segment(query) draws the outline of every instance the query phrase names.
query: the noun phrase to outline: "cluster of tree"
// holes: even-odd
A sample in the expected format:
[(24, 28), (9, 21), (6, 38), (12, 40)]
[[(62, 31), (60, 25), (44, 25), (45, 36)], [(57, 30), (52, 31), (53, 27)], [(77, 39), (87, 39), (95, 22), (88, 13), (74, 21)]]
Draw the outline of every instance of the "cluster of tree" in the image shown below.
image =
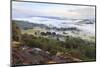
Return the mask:
[(62, 27), (60, 28), (53, 28), (59, 31), (66, 31), (70, 30), (77, 31), (81, 31), (75, 27), (64, 28)]
[(12, 40), (16, 41), (20, 41), (21, 39), (21, 31), (17, 24), (13, 21), (12, 24)]
[[(71, 37), (71, 36), (70, 37), (68, 36), (68, 37), (66, 37), (65, 47), (68, 49), (69, 49), (69, 53), (72, 54), (73, 56), (75, 56), (75, 57), (77, 56), (79, 58), (84, 60), (91, 60), (91, 59), (95, 59), (96, 58), (96, 47), (95, 47), (95, 43), (94, 42), (87, 41), (80, 38)], [(75, 55), (76, 55), (76, 56)]]
[(41, 35), (47, 36), (45, 35), (51, 35), (55, 36), (57, 34), (54, 32), (41, 32)]
[(36, 37), (32, 35), (24, 34), (23, 33), (22, 38), (23, 45), (26, 45), (30, 47), (35, 47), (43, 49), (42, 50), (51, 52), (52, 55), (56, 54), (59, 49), (59, 51), (62, 50), (64, 49), (61, 47), (61, 42), (59, 42), (59, 41), (46, 38), (40, 37)]
[(95, 52), (96, 54), (95, 50), (96, 52), (95, 47), (95, 43), (94, 43), (87, 41), (80, 39), (82, 38), (78, 38), (70, 37), (71, 36), (66, 37), (66, 41), (64, 42), (57, 40), (55, 40), (47, 38), (40, 37), (36, 37), (32, 35), (31, 35), (26, 34), (22, 35), (23, 44), (26, 45), (28, 45), (30, 47), (35, 47), (43, 49), (45, 51), (49, 51), (51, 55), (55, 55), (57, 52), (61, 52), (66, 53), (66, 50), (68, 52), (73, 56), (79, 58), (83, 60), (95, 59), (96, 55)]

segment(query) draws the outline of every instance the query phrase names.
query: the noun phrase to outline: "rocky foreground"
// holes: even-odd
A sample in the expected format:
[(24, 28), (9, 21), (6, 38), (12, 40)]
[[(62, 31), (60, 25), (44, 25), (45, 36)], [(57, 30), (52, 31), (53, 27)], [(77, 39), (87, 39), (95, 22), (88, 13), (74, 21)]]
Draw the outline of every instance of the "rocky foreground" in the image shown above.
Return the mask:
[(52, 55), (52, 57), (48, 51), (43, 51), (42, 49), (38, 48), (31, 48), (27, 46), (22, 46), (20, 47), (13, 47), (12, 50), (12, 57), (13, 55), (12, 60), (13, 65), (24, 65), (35, 64), (33, 65), (40, 64), (47, 64), (62, 63), (77, 62), (82, 61), (80, 59), (73, 57), (69, 54), (68, 53), (62, 54), (64, 53), (59, 52), (55, 55)]

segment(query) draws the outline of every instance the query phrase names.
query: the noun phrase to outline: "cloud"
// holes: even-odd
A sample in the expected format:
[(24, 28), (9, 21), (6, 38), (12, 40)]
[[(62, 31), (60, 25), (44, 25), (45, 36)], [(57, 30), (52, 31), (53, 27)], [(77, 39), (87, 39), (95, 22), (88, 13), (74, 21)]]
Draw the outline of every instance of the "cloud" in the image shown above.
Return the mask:
[(22, 17), (26, 16), (24, 17), (28, 16), (26, 17), (35, 16), (55, 16), (59, 17), (74, 18), (88, 18), (95, 17), (95, 7), (85, 6), (81, 6), (67, 5), (53, 4), (38, 3), (23, 2), (14, 2), (12, 3), (13, 7), (12, 9), (13, 15), (13, 17), (17, 17), (24, 16)]

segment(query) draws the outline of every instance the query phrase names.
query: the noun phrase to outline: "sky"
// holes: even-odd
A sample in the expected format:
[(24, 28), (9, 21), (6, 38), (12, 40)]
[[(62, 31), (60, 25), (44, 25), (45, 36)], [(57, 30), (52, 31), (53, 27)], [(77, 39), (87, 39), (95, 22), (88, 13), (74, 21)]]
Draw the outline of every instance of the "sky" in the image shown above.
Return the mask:
[(60, 17), (65, 18), (80, 19), (95, 18), (95, 7), (91, 6), (85, 6), (73, 5), (69, 5), (55, 4), (40, 3), (28, 2), (17, 2), (13, 1), (12, 4), (12, 18), (24, 18), (38, 16), (46, 16), (50, 17), (48, 16), (53, 17)]

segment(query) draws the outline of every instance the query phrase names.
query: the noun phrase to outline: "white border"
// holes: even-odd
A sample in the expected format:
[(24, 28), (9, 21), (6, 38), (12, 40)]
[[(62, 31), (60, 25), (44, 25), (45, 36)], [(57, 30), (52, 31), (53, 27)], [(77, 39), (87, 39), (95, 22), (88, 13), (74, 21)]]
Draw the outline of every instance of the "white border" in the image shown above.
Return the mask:
[[(10, 67), (10, 0), (0, 0), (0, 66), (3, 67)], [(36, 1), (41, 1), (46, 2), (44, 1), (49, 2), (51, 1), (52, 2), (64, 3), (79, 4), (83, 4), (96, 5), (97, 7), (97, 61), (95, 62), (89, 62), (75, 63), (61, 64), (47, 65), (43, 65), (33, 66), (36, 67), (58, 67), (56, 66), (61, 67), (67, 67), (65, 66), (70, 67), (86, 67), (84, 66), (89, 67), (98, 67), (100, 63), (100, 51), (99, 53), (100, 49), (100, 40), (99, 42), (100, 38), (100, 6), (99, 2), (100, 4), (99, 0), (33, 0)], [(34, 67), (32, 66), (26, 66), (29, 67)]]

